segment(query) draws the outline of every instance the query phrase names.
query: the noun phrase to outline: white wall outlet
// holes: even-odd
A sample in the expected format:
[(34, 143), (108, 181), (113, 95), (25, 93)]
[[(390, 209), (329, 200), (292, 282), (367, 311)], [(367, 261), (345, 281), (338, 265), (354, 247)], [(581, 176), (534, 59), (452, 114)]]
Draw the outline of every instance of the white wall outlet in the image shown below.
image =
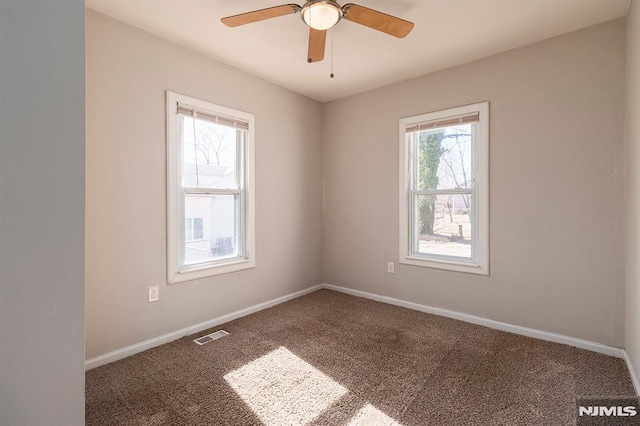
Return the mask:
[(388, 262), (387, 265), (387, 272), (393, 274), (395, 272), (394, 269), (394, 263), (392, 262)]
[(159, 293), (159, 286), (151, 286), (149, 287), (148, 288), (148, 301), (149, 303), (157, 301), (159, 301), (160, 296)]

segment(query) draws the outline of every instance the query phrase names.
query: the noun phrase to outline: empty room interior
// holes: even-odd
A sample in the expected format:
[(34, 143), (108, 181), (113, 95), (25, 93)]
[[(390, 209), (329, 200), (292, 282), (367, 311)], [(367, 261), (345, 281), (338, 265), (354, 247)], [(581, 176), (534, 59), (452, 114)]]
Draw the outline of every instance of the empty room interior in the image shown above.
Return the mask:
[(297, 5), (268, 0), (127, 0), (0, 1), (0, 292), (0, 425), (210, 424), (215, 425), (587, 425), (613, 421), (640, 422), (640, 184), (640, 5), (637, 0), (363, 0), (356, 4), (316, 0)]

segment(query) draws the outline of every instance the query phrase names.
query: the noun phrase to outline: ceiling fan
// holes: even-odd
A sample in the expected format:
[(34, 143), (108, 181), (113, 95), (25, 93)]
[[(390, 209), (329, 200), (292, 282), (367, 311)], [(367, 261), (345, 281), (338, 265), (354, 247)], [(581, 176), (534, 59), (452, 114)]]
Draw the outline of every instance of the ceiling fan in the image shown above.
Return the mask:
[(235, 27), (281, 16), (300, 12), (303, 22), (310, 27), (307, 62), (315, 62), (322, 61), (324, 57), (327, 30), (333, 27), (342, 19), (357, 23), (399, 38), (404, 38), (414, 27), (413, 23), (366, 7), (350, 3), (340, 6), (335, 0), (309, 0), (302, 6), (295, 4), (287, 4), (253, 11), (223, 18), (221, 20), (226, 26)]

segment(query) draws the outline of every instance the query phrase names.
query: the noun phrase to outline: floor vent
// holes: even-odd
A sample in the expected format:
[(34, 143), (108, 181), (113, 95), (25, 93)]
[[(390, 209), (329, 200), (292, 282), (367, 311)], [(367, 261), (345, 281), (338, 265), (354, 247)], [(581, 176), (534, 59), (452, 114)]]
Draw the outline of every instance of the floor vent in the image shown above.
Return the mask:
[(219, 330), (215, 332), (208, 335), (203, 336), (194, 340), (197, 344), (202, 345), (218, 339), (223, 337), (229, 335), (229, 333), (223, 330)]

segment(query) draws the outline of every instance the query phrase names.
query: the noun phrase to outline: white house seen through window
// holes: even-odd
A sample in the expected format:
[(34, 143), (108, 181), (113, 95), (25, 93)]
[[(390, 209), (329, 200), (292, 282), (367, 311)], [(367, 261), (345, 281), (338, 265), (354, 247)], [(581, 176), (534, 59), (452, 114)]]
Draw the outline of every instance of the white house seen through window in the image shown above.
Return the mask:
[(167, 92), (168, 173), (169, 263), (168, 282), (177, 282), (254, 267), (253, 170), (253, 115), (171, 92)]
[(401, 180), (400, 211), (401, 234), (400, 243), (400, 262), (409, 264), (483, 274), (488, 274), (488, 103), (482, 103), (400, 119), (400, 158)]
[(203, 218), (185, 218), (185, 242), (196, 240), (201, 240), (204, 238), (203, 227)]

